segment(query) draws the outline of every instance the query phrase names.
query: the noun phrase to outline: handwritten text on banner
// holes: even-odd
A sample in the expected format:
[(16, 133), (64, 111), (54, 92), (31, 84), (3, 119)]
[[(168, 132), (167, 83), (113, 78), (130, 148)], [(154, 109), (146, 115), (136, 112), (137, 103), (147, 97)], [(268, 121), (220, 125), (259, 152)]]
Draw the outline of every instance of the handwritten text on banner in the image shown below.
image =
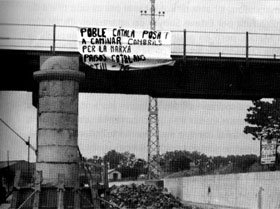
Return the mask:
[(82, 55), (84, 62), (93, 68), (99, 70), (113, 70), (117, 71), (134, 70), (147, 69), (165, 65), (175, 65), (171, 58), (171, 31), (163, 31), (141, 30), (117, 28), (104, 28), (84, 27), (79, 29), (78, 34), (79, 51)]

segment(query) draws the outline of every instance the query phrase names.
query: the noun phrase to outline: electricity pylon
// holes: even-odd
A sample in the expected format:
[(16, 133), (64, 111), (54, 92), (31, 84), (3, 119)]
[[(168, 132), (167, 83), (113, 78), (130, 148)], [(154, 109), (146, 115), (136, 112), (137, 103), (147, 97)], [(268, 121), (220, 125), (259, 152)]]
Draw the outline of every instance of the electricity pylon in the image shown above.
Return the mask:
[[(151, 96), (149, 96), (149, 105), (148, 112), (149, 110), (148, 123), (148, 179), (159, 179), (160, 177), (161, 169), (159, 163), (160, 148), (159, 141), (159, 137), (158, 116), (158, 105), (157, 98), (155, 98)], [(141, 15), (146, 15), (151, 16), (150, 24), (150, 28), (151, 30), (155, 30), (156, 26), (155, 16), (164, 16), (164, 12), (159, 12), (157, 15), (155, 12), (155, 0), (150, 0), (151, 2), (151, 13), (149, 14), (148, 15), (146, 11), (141, 11)]]

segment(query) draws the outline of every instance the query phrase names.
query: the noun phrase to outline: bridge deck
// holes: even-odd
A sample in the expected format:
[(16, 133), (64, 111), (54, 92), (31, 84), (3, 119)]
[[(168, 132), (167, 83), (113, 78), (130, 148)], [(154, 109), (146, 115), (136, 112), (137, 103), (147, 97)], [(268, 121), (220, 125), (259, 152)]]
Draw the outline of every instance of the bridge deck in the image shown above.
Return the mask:
[[(213, 57), (187, 56), (184, 60), (183, 56), (172, 56), (176, 62), (174, 67), (162, 67), (150, 70), (121, 72), (109, 71), (97, 71), (90, 68), (80, 61), (80, 70), (86, 73), (86, 80), (80, 86), (80, 92), (103, 93), (137, 94), (148, 95), (160, 98), (194, 98), (217, 99), (243, 99), (247, 100), (266, 97), (266, 98), (277, 97), (280, 95), (280, 59), (259, 59), (251, 58), (246, 62), (246, 58)], [(3, 68), (0, 84), (0, 90), (12, 90), (36, 92), (38, 87), (37, 83), (33, 79), (33, 72), (39, 70), (40, 56), (45, 55), (51, 55), (51, 52), (41, 51), (9, 50), (0, 50), (0, 58)], [(73, 56), (80, 56), (75, 52), (57, 52), (56, 55)]]

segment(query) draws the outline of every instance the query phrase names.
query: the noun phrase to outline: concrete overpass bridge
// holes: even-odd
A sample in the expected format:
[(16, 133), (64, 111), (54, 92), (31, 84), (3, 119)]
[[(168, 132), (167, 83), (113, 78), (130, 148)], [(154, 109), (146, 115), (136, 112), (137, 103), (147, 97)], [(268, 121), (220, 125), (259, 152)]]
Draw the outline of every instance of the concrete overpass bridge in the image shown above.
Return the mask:
[[(93, 93), (110, 93), (150, 95), (154, 97), (163, 98), (193, 98), (216, 99), (236, 99), (249, 100), (266, 97), (266, 98), (277, 97), (280, 95), (280, 59), (249, 58), (249, 59), (237, 57), (184, 56), (171, 56), (176, 62), (173, 67), (161, 67), (150, 70), (121, 72), (109, 71), (102, 71), (94, 70), (82, 63), (80, 55), (76, 52), (60, 52), (54, 54), (57, 56), (80, 57), (79, 70), (85, 73), (85, 79), (80, 85), (80, 92)], [(52, 52), (44, 51), (14, 50), (10, 50), (0, 49), (0, 61), (4, 67), (3, 74), (0, 79), (0, 90), (6, 90), (29, 91), (36, 94), (38, 89), (37, 83), (33, 78), (33, 73), (40, 69), (40, 56), (51, 56)]]
[[(105, 93), (138, 94), (149, 95), (160, 98), (194, 98), (217, 99), (244, 99), (248, 100), (265, 97), (279, 97), (280, 61), (280, 34), (248, 32), (191, 31), (185, 30), (171, 30), (172, 34), (171, 49), (172, 57), (176, 62), (174, 67), (162, 67), (150, 70), (125, 72), (97, 71), (90, 68), (83, 63), (77, 50), (77, 41), (76, 36), (79, 26), (5, 23), (0, 23), (0, 60), (6, 68), (5, 75), (0, 77), (0, 90), (14, 90), (35, 92), (35, 99), (38, 86), (33, 77), (33, 72), (40, 70), (40, 56), (52, 56), (54, 51), (56, 56), (79, 57), (79, 70), (85, 73), (85, 79), (80, 85), (80, 92)], [(15, 82), (15, 77), (20, 78)]]

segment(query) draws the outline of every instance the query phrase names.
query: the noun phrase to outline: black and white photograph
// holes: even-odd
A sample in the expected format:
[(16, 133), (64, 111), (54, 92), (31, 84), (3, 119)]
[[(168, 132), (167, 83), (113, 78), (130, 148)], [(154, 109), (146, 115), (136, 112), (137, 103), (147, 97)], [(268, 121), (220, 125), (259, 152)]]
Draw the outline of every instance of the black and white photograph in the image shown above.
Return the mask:
[(0, 0), (0, 61), (1, 65), (0, 88), (0, 209), (280, 209), (280, 0)]

